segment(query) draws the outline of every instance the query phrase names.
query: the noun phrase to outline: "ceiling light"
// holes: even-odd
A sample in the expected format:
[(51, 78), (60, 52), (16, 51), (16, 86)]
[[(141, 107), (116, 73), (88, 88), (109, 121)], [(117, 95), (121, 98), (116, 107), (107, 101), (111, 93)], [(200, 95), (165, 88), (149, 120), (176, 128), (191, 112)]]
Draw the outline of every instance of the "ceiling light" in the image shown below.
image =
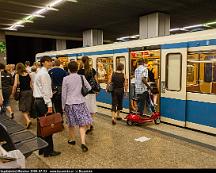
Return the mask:
[(209, 26), (207, 25), (212, 25), (216, 24), (216, 20), (215, 22), (211, 22), (204, 24), (206, 25)]
[(187, 29), (196, 28), (204, 26), (203, 24), (196, 24), (198, 25), (193, 25), (185, 27), (183, 27), (183, 29)]
[(10, 30), (17, 30), (16, 27), (24, 27), (23, 23), (33, 23), (33, 21), (32, 21), (35, 17), (39, 17), (43, 18), (46, 16), (41, 15), (50, 10), (56, 11), (60, 11), (56, 8), (53, 7), (56, 6), (63, 2), (79, 2), (76, 0), (52, 0), (52, 2), (48, 4), (43, 8), (39, 10), (38, 10), (30, 15), (19, 21), (11, 25), (12, 26), (7, 29)]

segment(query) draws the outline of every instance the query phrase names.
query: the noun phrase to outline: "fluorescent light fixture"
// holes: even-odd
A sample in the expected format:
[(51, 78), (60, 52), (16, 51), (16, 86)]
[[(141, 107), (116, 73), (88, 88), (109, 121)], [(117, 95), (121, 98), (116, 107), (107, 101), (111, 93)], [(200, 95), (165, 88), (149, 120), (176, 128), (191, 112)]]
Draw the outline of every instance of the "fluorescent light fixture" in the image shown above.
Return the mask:
[(15, 28), (7, 28), (7, 30), (16, 31), (18, 30)]
[(183, 29), (187, 29), (196, 28), (204, 26), (203, 24), (196, 24), (198, 25), (193, 25), (185, 27), (183, 27)]
[(45, 18), (45, 16), (38, 14), (33, 14), (30, 16), (36, 17)]
[(168, 30), (171, 32), (182, 30), (181, 29), (181, 28), (174, 28), (172, 29)]
[(55, 1), (48, 5), (51, 7), (53, 7), (63, 2), (65, 0), (57, 0)]
[(60, 11), (58, 9), (48, 6), (45, 8), (48, 10), (56, 11)]
[(215, 22), (211, 22), (204, 24), (207, 25), (212, 25), (216, 24), (216, 20)]
[(53, 8), (63, 2), (75, 2), (75, 3), (79, 1), (75, 0), (52, 0), (52, 2), (48, 4), (39, 10), (38, 10), (34, 12), (30, 15), (19, 21), (13, 24), (8, 28), (6, 29), (11, 30), (17, 30), (16, 27), (24, 27), (23, 23), (33, 23), (33, 21), (32, 21), (35, 17), (39, 17), (43, 18), (46, 17), (41, 14), (43, 14), (50, 10), (57, 11), (59, 11), (59, 9), (55, 8)]

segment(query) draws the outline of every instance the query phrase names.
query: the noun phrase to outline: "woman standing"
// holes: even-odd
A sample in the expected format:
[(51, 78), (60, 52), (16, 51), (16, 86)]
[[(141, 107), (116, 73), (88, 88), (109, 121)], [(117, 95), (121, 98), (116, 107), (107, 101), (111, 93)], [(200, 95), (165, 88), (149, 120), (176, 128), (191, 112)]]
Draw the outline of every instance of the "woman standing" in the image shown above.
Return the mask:
[(27, 72), (23, 63), (18, 63), (16, 66), (16, 72), (15, 79), (14, 83), (13, 90), (12, 94), (14, 95), (17, 87), (18, 87), (19, 84), (20, 90), (19, 107), (19, 109), (22, 113), (25, 120), (27, 130), (30, 127), (31, 123), (31, 121), (29, 117), (29, 113), (31, 110), (33, 93), (32, 92), (32, 87), (31, 78), (30, 76)]
[(115, 119), (119, 120), (123, 119), (120, 116), (120, 110), (122, 110), (122, 106), (124, 93), (124, 90), (127, 91), (127, 85), (125, 76), (123, 72), (124, 68), (124, 64), (118, 62), (116, 72), (113, 73), (110, 78), (109, 83), (112, 82), (113, 84), (113, 90), (111, 94), (112, 94), (112, 110), (111, 108), (112, 116), (112, 124), (115, 125), (116, 123)]
[(75, 145), (75, 126), (78, 125), (79, 127), (81, 142), (81, 148), (83, 152), (89, 151), (88, 150), (88, 149), (85, 142), (85, 133), (88, 126), (92, 123), (92, 119), (89, 111), (86, 105), (84, 96), (81, 93), (82, 83), (82, 79), (83, 77), (84, 84), (89, 91), (91, 90), (91, 87), (87, 81), (85, 77), (77, 74), (78, 69), (78, 65), (76, 61), (71, 61), (68, 65), (68, 69), (70, 70), (71, 74), (65, 77), (64, 76), (62, 87), (62, 107), (65, 112), (69, 129), (69, 138), (68, 143), (72, 145)]
[[(78, 71), (78, 74), (83, 75), (84, 75), (86, 79), (90, 84), (90, 81), (93, 77), (95, 81), (96, 79), (96, 73), (95, 69), (90, 67), (89, 58), (88, 56), (83, 56), (82, 59), (83, 68)], [(87, 96), (85, 97), (86, 99), (86, 103), (92, 117), (95, 115), (97, 107), (96, 106), (96, 94), (95, 92), (91, 90)], [(93, 130), (93, 126), (92, 124), (86, 132), (87, 133)]]

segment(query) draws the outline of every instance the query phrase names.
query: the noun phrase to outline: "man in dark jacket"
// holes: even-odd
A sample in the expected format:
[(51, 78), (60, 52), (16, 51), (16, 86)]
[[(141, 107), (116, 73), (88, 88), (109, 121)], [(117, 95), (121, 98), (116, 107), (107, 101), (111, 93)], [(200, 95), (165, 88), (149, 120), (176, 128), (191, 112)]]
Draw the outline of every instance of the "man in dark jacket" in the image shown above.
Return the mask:
[(53, 68), (48, 71), (50, 72), (48, 72), (51, 78), (52, 82), (52, 86), (53, 96), (52, 101), (54, 105), (55, 112), (63, 114), (62, 105), (61, 94), (63, 78), (69, 74), (64, 70), (61, 68), (60, 67), (60, 62), (57, 58), (54, 62), (54, 66)]

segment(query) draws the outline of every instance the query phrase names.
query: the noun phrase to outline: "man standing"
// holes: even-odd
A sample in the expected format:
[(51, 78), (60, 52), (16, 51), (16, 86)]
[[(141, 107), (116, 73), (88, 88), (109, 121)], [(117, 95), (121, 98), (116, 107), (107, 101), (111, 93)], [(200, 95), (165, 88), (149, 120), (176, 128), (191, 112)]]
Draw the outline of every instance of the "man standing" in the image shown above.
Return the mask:
[(61, 96), (62, 90), (62, 85), (63, 79), (66, 75), (67, 77), (67, 72), (61, 68), (60, 67), (60, 62), (57, 58), (54, 62), (54, 66), (53, 68), (48, 71), (50, 72), (48, 72), (51, 78), (52, 82), (52, 87), (53, 95), (52, 99), (54, 106), (55, 112), (60, 114), (63, 115), (62, 104)]
[(148, 76), (148, 69), (144, 65), (147, 61), (147, 59), (139, 58), (137, 64), (138, 62), (138, 66), (135, 70), (135, 91), (137, 95), (138, 99), (138, 113), (139, 111), (140, 115), (143, 115), (144, 111), (145, 102), (146, 104), (147, 109), (150, 105), (152, 112), (154, 108), (151, 106), (149, 93), (148, 90), (148, 89), (151, 90), (151, 89), (147, 82)]
[[(51, 100), (52, 96), (51, 79), (48, 73), (48, 69), (50, 69), (52, 65), (52, 60), (50, 57), (46, 56), (45, 56), (41, 58), (40, 62), (42, 67), (37, 73), (35, 77), (34, 87), (33, 94), (34, 98), (35, 98), (34, 102), (35, 112), (39, 117), (43, 116), (48, 113), (52, 113), (52, 102)], [(44, 153), (44, 157), (55, 156), (56, 156), (62, 153), (55, 151), (54, 151), (52, 134), (51, 135), (44, 138), (40, 137), (43, 139), (48, 143), (48, 146), (46, 148), (39, 150), (39, 155)]]

